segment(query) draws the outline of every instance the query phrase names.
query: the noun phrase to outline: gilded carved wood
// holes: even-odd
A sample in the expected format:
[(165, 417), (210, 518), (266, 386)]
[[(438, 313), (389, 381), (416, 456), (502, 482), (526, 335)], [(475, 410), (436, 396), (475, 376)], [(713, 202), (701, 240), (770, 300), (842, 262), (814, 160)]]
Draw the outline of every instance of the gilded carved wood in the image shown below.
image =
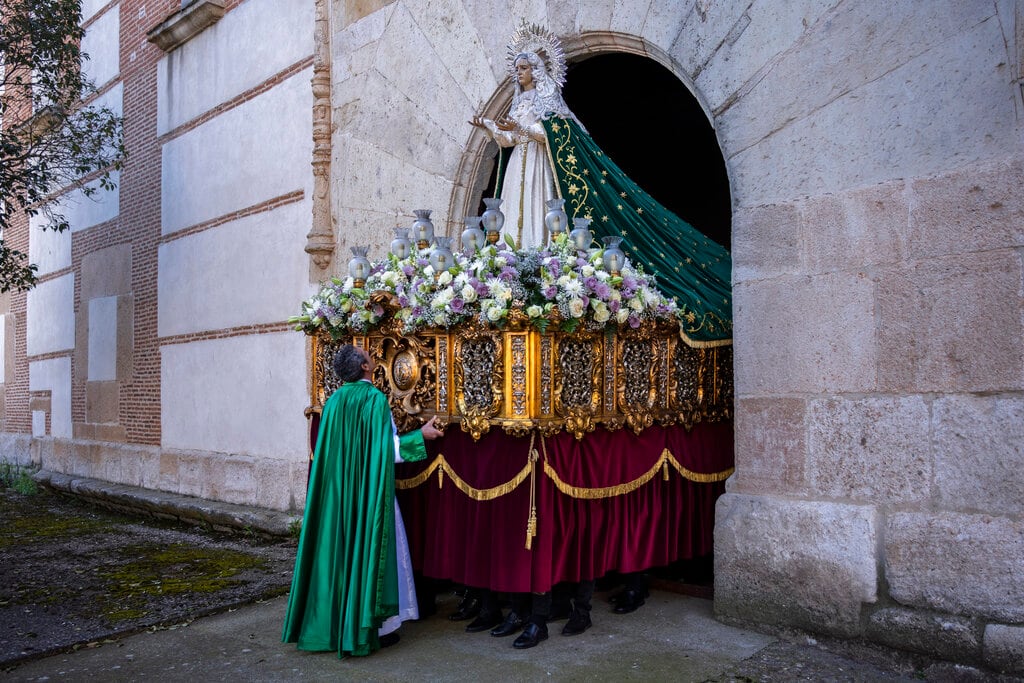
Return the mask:
[(440, 425), (457, 424), (477, 440), (494, 426), (512, 435), (525, 435), (536, 429), (545, 435), (565, 430), (580, 438), (600, 426), (610, 430), (627, 427), (637, 433), (655, 424), (692, 426), (697, 423), (731, 418), (734, 397), (731, 347), (690, 348), (672, 326), (642, 326), (637, 330), (556, 332), (542, 334), (533, 329), (500, 329), (471, 325), (455, 330), (440, 330), (408, 336), (400, 335), (393, 327), (374, 334), (335, 341), (313, 337), (312, 410), (317, 410), (337, 386), (329, 360), (340, 343), (350, 342), (367, 349), (376, 361), (375, 384), (387, 394), (400, 430), (413, 429), (435, 415)]

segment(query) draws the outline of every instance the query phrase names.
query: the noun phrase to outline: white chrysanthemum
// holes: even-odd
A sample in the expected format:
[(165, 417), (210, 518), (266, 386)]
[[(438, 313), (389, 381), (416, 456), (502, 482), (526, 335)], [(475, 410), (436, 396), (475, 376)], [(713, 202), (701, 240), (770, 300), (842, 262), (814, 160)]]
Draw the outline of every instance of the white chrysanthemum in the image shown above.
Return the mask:
[(641, 297), (645, 305), (649, 307), (657, 305), (661, 298), (659, 294), (654, 290), (647, 287), (643, 287), (640, 292)]
[(563, 291), (570, 296), (574, 297), (578, 297), (584, 293), (584, 285), (580, 280), (573, 278), (567, 281), (562, 287)]
[(467, 272), (463, 271), (456, 276), (453, 281), (453, 287), (456, 289), (461, 289), (466, 286), (470, 278), (470, 276)]
[(347, 294), (351, 292), (354, 287), (354, 279), (350, 276), (345, 279), (345, 280), (342, 286), (342, 291)]
[(382, 283), (389, 288), (393, 289), (397, 284), (399, 279), (399, 275), (398, 271), (388, 270), (382, 273), (381, 278)]
[(508, 265), (508, 259), (504, 256), (498, 256), (494, 259), (494, 263), (497, 269), (501, 269)]

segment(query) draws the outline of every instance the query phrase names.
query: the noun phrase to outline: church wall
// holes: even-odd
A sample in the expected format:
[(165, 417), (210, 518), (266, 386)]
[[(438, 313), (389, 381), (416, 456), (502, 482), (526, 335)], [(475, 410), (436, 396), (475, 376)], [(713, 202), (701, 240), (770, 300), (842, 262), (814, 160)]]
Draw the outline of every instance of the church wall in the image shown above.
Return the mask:
[[(1018, 427), (1024, 406), (1024, 305), (1020, 248), (1024, 239), (1021, 62), (1024, 25), (1021, 3), (807, 2), (540, 2), (529, 6), (397, 1), (355, 21), (335, 19), (333, 40), (334, 204), (340, 246), (363, 242), (381, 254), (390, 235), (377, 229), (423, 205), (435, 208), (435, 226), (452, 226), (460, 217), (433, 194), (468, 192), (460, 166), (446, 152), (474, 139), (465, 121), (476, 112), (502, 113), (505, 42), (521, 16), (564, 36), (570, 57), (617, 50), (648, 55), (673, 71), (695, 94), (714, 124), (729, 170), (734, 208), (733, 225), (737, 470), (719, 504), (716, 535), (716, 613), (725, 620), (774, 624), (869, 640), (996, 667), (1024, 660), (1019, 585), (1024, 585), (1019, 543), (1024, 530), (1024, 453)], [(396, 70), (412, 53), (420, 69)]]
[(305, 341), (285, 320), (310, 292), (308, 256), (302, 250), (310, 222), (313, 1), (229, 0), (222, 19), (164, 53), (147, 39), (147, 32), (182, 10), (178, 0), (101, 2), (87, 1), (82, 5), (90, 73), (101, 89), (95, 101), (124, 114), (129, 158), (113, 192), (99, 192), (99, 202), (72, 191), (61, 202), (73, 229), (61, 235), (26, 228), (24, 247), (40, 265), (41, 284), (29, 294), (2, 297), (5, 370), (0, 392), (3, 397), (0, 458), (79, 476), (276, 509), (302, 509), (307, 463), (306, 424), (302, 412), (308, 403)]

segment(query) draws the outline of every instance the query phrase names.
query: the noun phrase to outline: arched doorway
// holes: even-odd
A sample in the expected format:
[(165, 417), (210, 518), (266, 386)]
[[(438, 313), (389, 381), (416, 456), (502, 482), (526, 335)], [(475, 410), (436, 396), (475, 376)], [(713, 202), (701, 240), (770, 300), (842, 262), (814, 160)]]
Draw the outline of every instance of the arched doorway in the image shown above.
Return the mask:
[[(603, 151), (639, 185), (667, 208), (727, 249), (731, 246), (731, 194), (726, 166), (714, 129), (698, 99), (674, 73), (652, 57), (624, 52), (603, 52), (579, 55), (569, 65), (563, 96), (570, 109), (574, 112)], [(713, 556), (706, 555), (651, 569), (651, 577), (674, 590), (702, 597), (711, 597), (713, 582)], [(495, 195), (497, 145), (488, 143), (474, 165), (485, 178), (477, 178), (476, 187), (481, 187), (476, 214), (485, 210), (481, 198)], [(489, 104), (494, 116), (505, 114), (511, 95), (511, 84), (506, 82)], [(614, 585), (620, 577), (606, 576), (604, 584)]]

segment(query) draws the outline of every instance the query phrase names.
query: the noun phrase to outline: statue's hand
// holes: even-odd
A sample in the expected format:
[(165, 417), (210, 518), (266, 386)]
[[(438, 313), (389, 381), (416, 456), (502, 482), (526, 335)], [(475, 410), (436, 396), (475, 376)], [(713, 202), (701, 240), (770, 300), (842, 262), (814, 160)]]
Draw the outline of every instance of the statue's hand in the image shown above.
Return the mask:
[(483, 119), (479, 116), (475, 116), (468, 122), (472, 125), (476, 127), (485, 128), (486, 130), (486, 125)]
[(511, 119), (506, 117), (503, 117), (496, 120), (495, 124), (500, 130), (505, 131), (513, 131), (517, 129), (517, 123)]

